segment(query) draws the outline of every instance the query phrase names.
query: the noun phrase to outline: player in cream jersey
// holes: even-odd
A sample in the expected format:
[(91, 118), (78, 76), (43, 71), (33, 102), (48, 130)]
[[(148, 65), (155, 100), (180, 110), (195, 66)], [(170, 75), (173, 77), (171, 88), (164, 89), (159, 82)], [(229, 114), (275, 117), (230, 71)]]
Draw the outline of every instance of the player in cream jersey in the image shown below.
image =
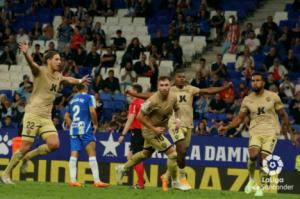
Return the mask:
[[(176, 94), (179, 108), (178, 115), (181, 125), (179, 129), (174, 128), (176, 122), (173, 115), (169, 121), (168, 126), (169, 132), (176, 146), (177, 156), (177, 162), (179, 169), (179, 178), (181, 183), (185, 185), (191, 189), (186, 177), (185, 166), (185, 160), (186, 152), (189, 146), (193, 127), (193, 100), (194, 96), (207, 94), (211, 95), (220, 92), (228, 88), (233, 85), (230, 83), (227, 85), (220, 87), (212, 87), (200, 89), (196, 87), (186, 84), (186, 79), (185, 74), (183, 70), (177, 70), (175, 73), (175, 85), (171, 87), (170, 92)], [(135, 97), (146, 99), (150, 97), (153, 93), (143, 93), (139, 94), (133, 93), (128, 89), (127, 93)], [(165, 175), (161, 176), (162, 183), (163, 189), (167, 190), (168, 184), (169, 175), (168, 171)]]
[[(20, 160), (22, 160), (21, 172), (25, 172), (28, 160), (38, 155), (43, 155), (55, 150), (59, 147), (59, 140), (57, 131), (51, 119), (51, 113), (54, 101), (61, 82), (65, 81), (72, 84), (85, 83), (89, 81), (88, 77), (86, 76), (82, 79), (77, 79), (70, 77), (63, 77), (60, 72), (60, 57), (58, 52), (52, 51), (47, 52), (44, 57), (47, 67), (37, 65), (28, 53), (28, 44), (24, 43), (20, 43), (19, 48), (24, 55), (28, 63), (34, 77), (33, 86), (33, 91), (25, 110), (25, 114), (23, 120), (22, 144), (19, 150), (14, 153), (8, 165), (1, 176), (3, 183), (8, 184), (14, 184), (11, 180), (10, 175), (13, 168), (17, 165)], [(37, 148), (31, 151), (30, 152), (34, 139), (38, 135), (40, 135), (46, 144), (41, 145)]]
[(249, 131), (250, 135), (249, 144), (249, 157), (248, 161), (249, 181), (245, 188), (246, 193), (251, 193), (253, 188), (256, 187), (256, 191), (255, 196), (263, 196), (263, 190), (264, 180), (262, 180), (268, 176), (260, 167), (260, 174), (262, 181), (262, 187), (258, 187), (254, 179), (254, 174), (256, 167), (256, 161), (260, 155), (261, 163), (268, 155), (272, 154), (277, 141), (277, 137), (280, 133), (280, 124), (278, 118), (278, 114), (281, 118), (284, 126), (286, 127), (287, 131), (291, 136), (292, 143), (297, 146), (297, 140), (292, 131), (288, 116), (284, 109), (284, 107), (278, 95), (270, 91), (264, 89), (264, 80), (262, 74), (258, 73), (254, 73), (252, 76), (252, 88), (253, 92), (243, 99), (241, 106), (239, 115), (233, 119), (232, 123), (231, 123), (226, 126), (222, 126), (218, 129), (220, 133), (224, 133), (230, 129), (238, 127), (244, 120), (247, 115), (250, 117), (250, 126)]

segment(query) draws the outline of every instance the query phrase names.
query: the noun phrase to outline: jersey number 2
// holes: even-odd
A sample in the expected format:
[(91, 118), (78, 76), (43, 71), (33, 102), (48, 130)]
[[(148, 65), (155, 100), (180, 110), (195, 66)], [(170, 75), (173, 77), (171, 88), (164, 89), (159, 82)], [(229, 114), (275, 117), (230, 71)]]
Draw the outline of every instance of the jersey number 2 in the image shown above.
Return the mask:
[(74, 114), (73, 117), (73, 121), (79, 121), (80, 119), (78, 116), (78, 115), (80, 111), (80, 107), (77, 105), (75, 105), (72, 110), (73, 110)]

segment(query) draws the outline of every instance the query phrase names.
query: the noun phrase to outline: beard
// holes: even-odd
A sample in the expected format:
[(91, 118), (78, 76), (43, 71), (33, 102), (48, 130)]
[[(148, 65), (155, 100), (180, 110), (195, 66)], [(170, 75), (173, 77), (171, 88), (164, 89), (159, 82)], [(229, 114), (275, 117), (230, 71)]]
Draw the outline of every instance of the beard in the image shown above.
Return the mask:
[(256, 94), (260, 93), (260, 91), (264, 88), (252, 88), (252, 91), (256, 93)]

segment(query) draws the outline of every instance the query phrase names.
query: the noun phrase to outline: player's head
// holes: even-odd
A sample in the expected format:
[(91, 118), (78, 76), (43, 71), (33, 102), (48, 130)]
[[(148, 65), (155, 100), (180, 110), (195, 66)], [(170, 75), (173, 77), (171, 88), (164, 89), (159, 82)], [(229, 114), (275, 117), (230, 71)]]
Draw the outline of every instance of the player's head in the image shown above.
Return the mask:
[(261, 90), (263, 90), (265, 83), (265, 81), (262, 73), (258, 72), (254, 72), (252, 75), (251, 80), (252, 89), (256, 94), (257, 92), (257, 94), (261, 92)]
[(50, 51), (46, 53), (44, 57), (44, 62), (50, 67), (51, 67), (52, 70), (56, 71), (60, 71), (61, 69), (60, 67), (61, 61), (59, 53), (55, 51)]
[(134, 84), (132, 87), (132, 90), (137, 93), (142, 93), (143, 91), (143, 90), (142, 86), (138, 84)]
[(171, 81), (170, 77), (166, 76), (160, 76), (158, 80), (158, 90), (163, 96), (167, 96), (169, 93), (171, 85)]
[(184, 71), (185, 70), (179, 69), (177, 71), (176, 69), (175, 76), (175, 85), (181, 87), (183, 87), (186, 83), (186, 77)]
[(81, 83), (82, 84), (77, 84), (75, 87), (78, 93), (79, 92), (87, 92), (88, 91), (88, 87), (85, 85)]

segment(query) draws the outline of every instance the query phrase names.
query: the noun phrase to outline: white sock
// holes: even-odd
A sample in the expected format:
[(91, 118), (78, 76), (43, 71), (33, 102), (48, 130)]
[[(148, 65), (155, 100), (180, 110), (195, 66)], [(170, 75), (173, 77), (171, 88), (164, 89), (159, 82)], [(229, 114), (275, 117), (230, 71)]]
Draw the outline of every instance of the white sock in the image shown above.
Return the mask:
[(70, 178), (71, 182), (76, 182), (77, 180), (76, 181), (77, 169), (77, 157), (72, 157), (71, 155), (69, 162)]
[(95, 156), (91, 156), (93, 157), (89, 157), (89, 164), (92, 171), (93, 176), (94, 180), (95, 183), (100, 182), (99, 175), (98, 165), (97, 160)]

